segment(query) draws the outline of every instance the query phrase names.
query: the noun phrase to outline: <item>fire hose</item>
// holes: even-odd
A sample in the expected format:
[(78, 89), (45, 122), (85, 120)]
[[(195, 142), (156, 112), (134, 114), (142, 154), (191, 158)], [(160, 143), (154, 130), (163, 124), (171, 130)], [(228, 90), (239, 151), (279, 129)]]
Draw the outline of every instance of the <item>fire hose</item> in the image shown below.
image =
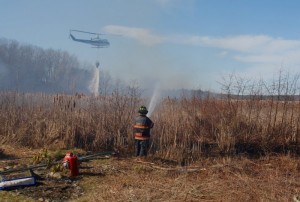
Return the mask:
[[(0, 175), (12, 173), (16, 172), (20, 172), (24, 171), (31, 170), (43, 167), (46, 167), (50, 165), (46, 163), (42, 163), (44, 164), (32, 165), (31, 165), (25, 168), (13, 169), (11, 169), (3, 171), (0, 172)], [(117, 154), (114, 152), (99, 152), (101, 153), (97, 153), (85, 156), (79, 157), (78, 158), (79, 162), (89, 161), (90, 160), (99, 158), (101, 156), (111, 156)], [(53, 164), (61, 163), (61, 160), (57, 160), (59, 161), (55, 161)]]

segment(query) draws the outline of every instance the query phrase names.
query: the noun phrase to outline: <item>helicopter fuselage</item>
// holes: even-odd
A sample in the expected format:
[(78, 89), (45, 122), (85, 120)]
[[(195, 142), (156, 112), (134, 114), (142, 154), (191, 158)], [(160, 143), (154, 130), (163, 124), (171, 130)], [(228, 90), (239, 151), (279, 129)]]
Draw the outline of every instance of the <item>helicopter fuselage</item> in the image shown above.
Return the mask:
[(75, 38), (71, 33), (70, 35), (71, 39), (75, 41), (83, 43), (90, 44), (97, 48), (105, 48), (109, 46), (110, 44), (108, 40), (106, 39), (94, 38), (90, 40), (85, 39), (81, 39)]

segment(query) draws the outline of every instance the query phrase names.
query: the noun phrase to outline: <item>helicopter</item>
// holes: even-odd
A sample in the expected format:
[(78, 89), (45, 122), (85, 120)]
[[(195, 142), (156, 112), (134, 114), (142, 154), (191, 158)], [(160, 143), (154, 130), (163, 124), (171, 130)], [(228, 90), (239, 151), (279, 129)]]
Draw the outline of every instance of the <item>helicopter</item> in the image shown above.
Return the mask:
[[(72, 40), (78, 42), (84, 43), (92, 45), (93, 48), (105, 48), (109, 47), (110, 44), (108, 40), (106, 39), (102, 39), (98, 36), (101, 35), (105, 35), (103, 34), (90, 32), (78, 30), (70, 30), (70, 35), (69, 35)], [(77, 32), (84, 33), (92, 35), (96, 35), (96, 37), (95, 38), (87, 39), (79, 39), (74, 37), (74, 35), (72, 35), (72, 32)]]

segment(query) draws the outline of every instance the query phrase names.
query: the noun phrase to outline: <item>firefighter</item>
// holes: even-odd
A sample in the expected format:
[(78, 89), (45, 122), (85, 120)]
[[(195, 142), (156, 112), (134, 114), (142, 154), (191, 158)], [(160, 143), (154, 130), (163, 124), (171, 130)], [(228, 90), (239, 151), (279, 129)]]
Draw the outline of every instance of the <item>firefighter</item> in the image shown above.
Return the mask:
[(139, 115), (135, 119), (133, 127), (134, 132), (135, 144), (135, 153), (136, 157), (146, 157), (147, 155), (148, 147), (149, 149), (150, 130), (153, 126), (155, 124), (151, 121), (152, 120), (145, 115), (149, 112), (145, 106), (141, 106), (138, 111)]

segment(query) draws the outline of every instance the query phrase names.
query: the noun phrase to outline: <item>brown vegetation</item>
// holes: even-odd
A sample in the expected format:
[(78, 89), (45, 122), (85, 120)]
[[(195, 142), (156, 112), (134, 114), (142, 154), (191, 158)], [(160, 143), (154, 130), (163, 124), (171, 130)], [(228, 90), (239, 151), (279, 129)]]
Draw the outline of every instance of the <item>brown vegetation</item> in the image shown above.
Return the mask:
[[(183, 96), (179, 98), (163, 98), (151, 117), (155, 124), (152, 133), (149, 163), (142, 164), (131, 159), (133, 153), (132, 120), (139, 105), (145, 103), (136, 87), (116, 88), (112, 94), (104, 96), (66, 95), (34, 94), (11, 92), (2, 92), (0, 98), (0, 144), (37, 149), (46, 148), (51, 150), (80, 148), (86, 150), (99, 151), (118, 150), (123, 158), (102, 162), (97, 161), (81, 165), (79, 186), (83, 187), (84, 193), (81, 197), (72, 199), (79, 201), (195, 201), (289, 201), (300, 192), (299, 178), (300, 104), (294, 83), (285, 77), (280, 77), (279, 81), (272, 89), (263, 82), (249, 86), (232, 77), (229, 83), (222, 84), (227, 93), (217, 96), (202, 96), (196, 93), (192, 96)], [(13, 154), (0, 149), (0, 158)], [(29, 188), (18, 193), (34, 193), (36, 188)], [(46, 197), (41, 194), (35, 197)], [(4, 198), (7, 193), (1, 193)]]
[[(155, 123), (150, 153), (156, 157), (175, 160), (182, 165), (205, 156), (234, 155), (239, 154), (258, 155), (265, 155), (275, 153), (287, 153), (299, 155), (300, 151), (299, 145), (300, 137), (300, 100), (293, 100), (291, 96), (284, 100), (283, 87), (278, 95), (264, 96), (262, 91), (256, 91), (252, 85), (251, 90), (256, 93), (248, 93), (246, 99), (240, 94), (236, 93), (234, 97), (228, 93), (226, 97), (203, 97), (195, 95), (190, 97), (172, 98), (164, 98), (158, 106), (152, 118)], [(119, 87), (110, 95), (105, 96), (63, 95), (33, 94), (6, 92), (1, 93), (0, 106), (0, 131), (2, 144), (12, 144), (37, 148), (79, 148), (96, 151), (118, 149), (124, 155), (132, 153), (132, 120), (139, 105), (145, 101), (140, 98), (139, 91), (136, 87), (123, 88)]]

